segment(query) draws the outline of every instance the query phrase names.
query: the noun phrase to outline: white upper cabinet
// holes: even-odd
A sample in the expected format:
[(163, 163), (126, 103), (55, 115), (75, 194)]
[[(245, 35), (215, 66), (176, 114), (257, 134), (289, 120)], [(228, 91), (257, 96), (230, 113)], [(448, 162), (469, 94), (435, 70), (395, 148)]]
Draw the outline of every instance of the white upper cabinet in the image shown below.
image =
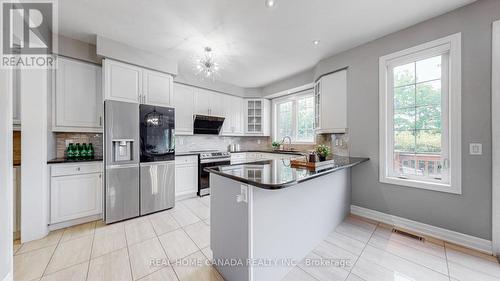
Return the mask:
[(193, 115), (196, 114), (226, 117), (221, 131), (221, 135), (232, 136), (240, 136), (244, 134), (244, 103), (242, 98), (191, 86), (175, 83), (174, 86), (174, 105), (176, 109), (176, 134), (181, 135), (193, 135)]
[(223, 106), (223, 112), (222, 114), (226, 119), (223, 126), (221, 134), (229, 136), (239, 136), (244, 134), (244, 102), (243, 98), (236, 97), (234, 96), (224, 95), (223, 102), (221, 103)]
[(143, 94), (145, 97), (145, 103), (152, 105), (165, 106), (171, 106), (173, 103), (173, 77), (170, 75), (155, 71), (145, 70), (143, 73)]
[(113, 100), (162, 106), (171, 106), (173, 103), (173, 79), (171, 75), (160, 72), (148, 70), (143, 68), (115, 61), (106, 58), (103, 63), (104, 66), (105, 100)]
[(127, 64), (105, 59), (103, 63), (105, 74), (105, 100), (113, 100), (136, 103), (142, 101), (142, 72), (141, 68)]
[(208, 90), (198, 88), (194, 88), (195, 96), (195, 114), (206, 115), (211, 115), (211, 102), (212, 92)]
[(60, 57), (57, 59), (58, 67), (55, 71), (55, 89), (53, 96), (52, 131), (92, 132), (102, 132), (102, 99), (101, 88), (102, 75), (100, 66), (71, 59)]
[(347, 70), (342, 70), (322, 77), (316, 82), (315, 89), (315, 131), (320, 134), (325, 133), (345, 133), (347, 130)]
[(194, 103), (195, 99), (194, 94), (194, 88), (192, 87), (176, 83), (175, 82), (174, 87), (173, 104), (175, 108), (175, 129), (176, 135), (193, 135), (193, 125)]
[(199, 88), (195, 88), (195, 112), (196, 114), (216, 116), (224, 116), (225, 111), (224, 100), (227, 95), (217, 92)]
[(270, 107), (270, 101), (266, 99), (245, 99), (245, 134), (249, 135), (270, 136), (270, 126), (271, 121), (270, 114), (271, 116)]

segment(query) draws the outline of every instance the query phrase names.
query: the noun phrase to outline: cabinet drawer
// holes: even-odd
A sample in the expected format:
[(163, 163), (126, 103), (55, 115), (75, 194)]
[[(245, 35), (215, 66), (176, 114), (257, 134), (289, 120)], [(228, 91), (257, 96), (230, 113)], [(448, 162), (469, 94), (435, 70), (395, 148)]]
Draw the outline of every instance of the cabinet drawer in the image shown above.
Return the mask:
[(246, 157), (246, 153), (231, 153), (231, 160), (244, 160)]
[(193, 156), (189, 155), (191, 156), (176, 156), (175, 160), (175, 164), (177, 165), (182, 164), (198, 164), (198, 156), (194, 155)]
[(83, 174), (94, 173), (102, 173), (102, 163), (96, 162), (97, 163), (92, 163), (64, 164), (52, 165), (51, 170), (51, 177)]

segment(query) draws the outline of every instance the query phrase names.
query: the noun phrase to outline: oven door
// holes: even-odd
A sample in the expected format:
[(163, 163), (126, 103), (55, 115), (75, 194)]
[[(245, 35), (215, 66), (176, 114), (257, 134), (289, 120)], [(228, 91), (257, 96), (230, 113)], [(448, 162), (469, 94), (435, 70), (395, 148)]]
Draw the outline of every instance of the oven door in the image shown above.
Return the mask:
[(203, 170), (208, 167), (209, 167), (225, 165), (230, 165), (230, 159), (225, 158), (227, 159), (213, 159), (206, 161), (201, 161), (199, 165), (199, 171), (198, 192), (198, 196), (202, 196), (209, 195), (210, 193), (210, 173), (209, 173)]

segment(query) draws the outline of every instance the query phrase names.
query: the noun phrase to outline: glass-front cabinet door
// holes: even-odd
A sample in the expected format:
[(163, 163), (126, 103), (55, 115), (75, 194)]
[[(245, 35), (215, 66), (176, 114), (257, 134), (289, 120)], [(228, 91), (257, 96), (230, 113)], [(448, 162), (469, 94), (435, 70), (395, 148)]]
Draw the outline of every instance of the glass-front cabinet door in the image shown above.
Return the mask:
[(248, 100), (247, 103), (247, 132), (250, 133), (262, 133), (262, 129), (263, 125), (262, 123), (263, 115), (263, 105), (262, 100)]
[(314, 89), (315, 101), (315, 119), (314, 128), (316, 129), (320, 128), (320, 117), (321, 93), (321, 80), (319, 80), (315, 85)]

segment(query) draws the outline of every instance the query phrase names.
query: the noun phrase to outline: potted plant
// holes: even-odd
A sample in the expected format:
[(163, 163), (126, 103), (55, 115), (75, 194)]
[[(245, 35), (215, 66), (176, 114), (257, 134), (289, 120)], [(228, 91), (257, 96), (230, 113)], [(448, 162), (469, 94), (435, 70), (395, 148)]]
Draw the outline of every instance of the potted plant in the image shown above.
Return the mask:
[(320, 161), (325, 161), (327, 156), (331, 155), (330, 154), (330, 148), (328, 146), (324, 145), (319, 145), (316, 147), (316, 151), (318, 155)]
[(281, 143), (276, 141), (273, 141), (272, 144), (271, 144), (274, 150), (279, 150), (279, 149), (281, 145)]

